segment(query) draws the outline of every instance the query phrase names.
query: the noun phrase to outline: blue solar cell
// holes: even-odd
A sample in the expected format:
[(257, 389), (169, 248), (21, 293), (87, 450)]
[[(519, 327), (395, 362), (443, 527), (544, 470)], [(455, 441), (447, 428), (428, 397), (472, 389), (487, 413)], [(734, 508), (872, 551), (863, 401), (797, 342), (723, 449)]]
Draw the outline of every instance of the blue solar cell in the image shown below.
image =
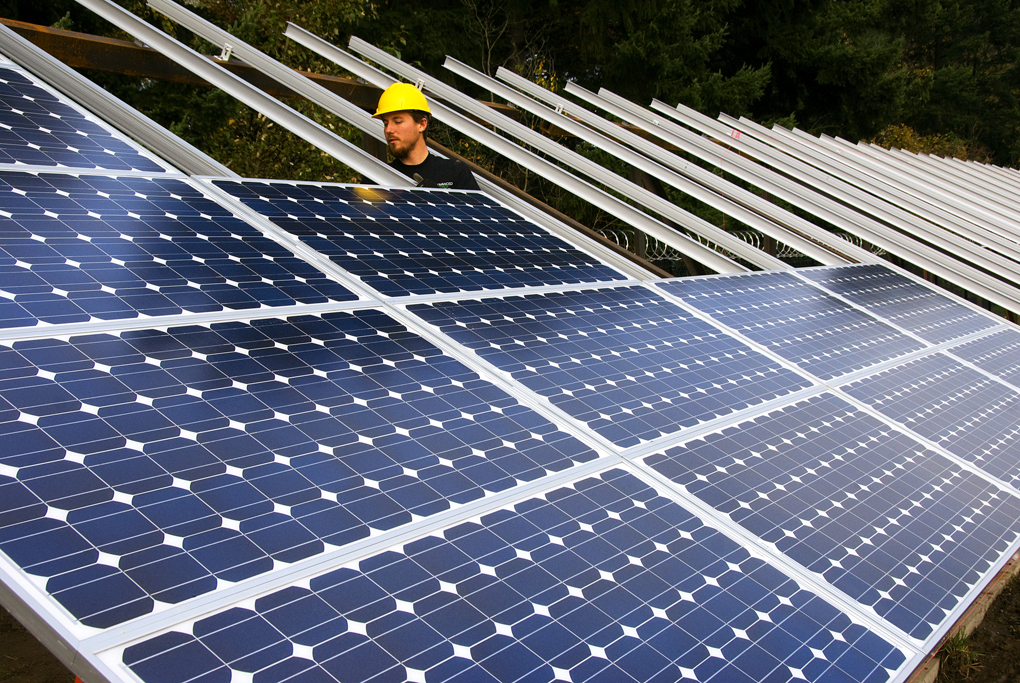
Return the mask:
[(949, 350), (950, 354), (973, 364), (985, 371), (1019, 388), (1020, 385), (1020, 332), (1012, 329), (1008, 329), (956, 346)]
[(1015, 487), (1020, 487), (1020, 391), (997, 382), (943, 354), (935, 354), (846, 385), (842, 389), (902, 425)]
[(993, 316), (984, 314), (954, 301), (944, 294), (918, 283), (879, 264), (799, 270), (798, 274), (864, 308), (873, 314), (932, 343), (940, 343), (994, 327), (999, 324)]
[(925, 639), (981, 580), (1020, 534), (1020, 502), (1016, 497), (974, 475), (831, 394), (823, 394), (646, 458), (643, 462), (780, 550), (917, 639)]
[(441, 193), (408, 189), (384, 189), (349, 186), (225, 180), (214, 184), (319, 252), (384, 295), (398, 296), (621, 280), (624, 276), (483, 195), (464, 192)]
[(113, 132), (25, 73), (13, 69), (0, 67), (0, 164), (11, 164), (124, 171), (167, 172), (167, 168), (117, 136)]
[(809, 386), (806, 380), (642, 287), (436, 303), (411, 306), (410, 310), (594, 430), (622, 447), (629, 447)]
[[(103, 628), (152, 611), (154, 600), (173, 603), (216, 589), (217, 579), (233, 583), (273, 570), (274, 562), (288, 564), (384, 530), (596, 458), (596, 453), (382, 313), (370, 310), (322, 315), (79, 336), (66, 341), (43, 339), (0, 345), (0, 431), (6, 443), (0, 455), (0, 548), (30, 575), (46, 578), (51, 595), (82, 623)], [(102, 582), (103, 591), (83, 592), (73, 578)]]
[(924, 348), (923, 344), (787, 273), (773, 272), (724, 277), (684, 279), (661, 283), (660, 287), (758, 343), (823, 379), (831, 379)]
[(297, 585), (274, 590), (244, 607), (234, 606), (198, 620), (187, 633), (171, 630), (124, 649), (121, 660), (146, 683), (195, 680), (238, 673), (258, 675), (279, 671), (308, 671), (346, 681), (676, 681), (695, 674), (698, 680), (753, 681), (885, 681), (905, 663), (904, 653), (843, 614), (623, 470), (612, 470), (537, 497), (365, 558), (356, 567), (328, 570)]
[(52, 324), (241, 309), (354, 300), (355, 295), (179, 179), (71, 176), (9, 172), (0, 174), (0, 327), (32, 326), (42, 322)]

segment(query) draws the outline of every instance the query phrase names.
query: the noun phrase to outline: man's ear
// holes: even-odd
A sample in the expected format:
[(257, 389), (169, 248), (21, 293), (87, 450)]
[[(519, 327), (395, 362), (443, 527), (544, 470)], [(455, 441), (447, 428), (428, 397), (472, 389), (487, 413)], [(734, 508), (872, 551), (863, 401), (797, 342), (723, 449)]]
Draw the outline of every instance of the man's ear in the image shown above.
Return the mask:
[(423, 116), (421, 120), (418, 123), (419, 128), (418, 129), (420, 133), (424, 133), (427, 129), (429, 125), (430, 121), (429, 116)]

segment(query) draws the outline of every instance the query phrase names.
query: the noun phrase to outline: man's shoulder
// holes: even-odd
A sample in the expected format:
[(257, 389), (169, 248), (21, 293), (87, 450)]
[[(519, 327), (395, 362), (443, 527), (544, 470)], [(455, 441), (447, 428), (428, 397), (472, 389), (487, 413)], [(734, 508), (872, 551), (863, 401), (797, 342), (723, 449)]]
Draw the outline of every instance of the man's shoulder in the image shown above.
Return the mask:
[(424, 182), (424, 186), (442, 189), (478, 189), (469, 166), (463, 160), (443, 158), (430, 153), (423, 162), (417, 165), (406, 165), (396, 159), (390, 163), (392, 167), (410, 177), (416, 174), (420, 175)]
[(457, 159), (443, 158), (431, 154), (426, 163), (430, 165), (427, 177), (431, 182), (431, 186), (443, 189), (463, 189), (465, 177), (471, 178), (470, 168), (462, 161)]
[(463, 162), (455, 159), (443, 158), (431, 153), (425, 163), (430, 164), (431, 168), (438, 172), (448, 173), (458, 169), (460, 166), (464, 166)]
[(479, 188), (471, 170), (468, 164), (462, 160), (458, 159), (450, 159), (451, 167), (451, 176), (454, 180), (454, 184), (451, 186), (461, 189), (478, 190)]

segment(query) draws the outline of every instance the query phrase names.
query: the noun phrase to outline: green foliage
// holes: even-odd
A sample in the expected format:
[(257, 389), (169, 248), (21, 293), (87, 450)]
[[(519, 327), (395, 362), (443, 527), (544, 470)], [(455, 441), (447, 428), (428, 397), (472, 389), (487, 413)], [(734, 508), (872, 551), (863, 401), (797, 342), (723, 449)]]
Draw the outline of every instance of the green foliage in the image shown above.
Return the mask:
[(898, 124), (889, 127), (880, 132), (875, 138), (868, 141), (888, 149), (899, 149), (912, 152), (942, 157), (951, 157), (975, 160), (985, 162), (989, 160), (987, 151), (969, 144), (953, 134), (947, 134), (919, 135), (915, 130), (904, 124)]
[(60, 29), (64, 30), (68, 30), (72, 29), (73, 25), (73, 21), (71, 17), (70, 11), (68, 11), (63, 17), (52, 25), (52, 28)]
[(914, 0), (915, 6), (908, 8), (904, 30), (906, 41), (904, 62), (917, 76), (912, 106), (902, 120), (923, 135), (954, 135), (974, 147), (987, 149), (997, 163), (1013, 164), (1020, 158), (1020, 6), (1013, 0)]
[(793, 115), (809, 130), (857, 138), (874, 133), (898, 118), (902, 105), (903, 76), (898, 66), (903, 41), (887, 27), (886, 0), (849, 0), (842, 2), (819, 0), (747, 0), (731, 19), (730, 63), (771, 63), (771, 79), (762, 98), (753, 107), (754, 119), (774, 119)]
[(743, 64), (730, 78), (712, 67), (714, 59), (725, 43), (726, 34), (721, 12), (727, 8), (706, 3), (696, 6), (692, 0), (661, 0), (656, 13), (646, 25), (634, 28), (615, 48), (605, 67), (607, 85), (619, 94), (637, 101), (647, 101), (653, 96), (672, 103), (682, 102), (698, 110), (712, 112), (724, 111), (737, 115), (747, 113), (750, 107), (762, 94), (770, 78), (769, 64), (754, 69)]
[(981, 655), (970, 648), (968, 636), (960, 630), (944, 642), (938, 652), (940, 662), (938, 681), (959, 680), (968, 680), (970, 676), (981, 668), (980, 660)]

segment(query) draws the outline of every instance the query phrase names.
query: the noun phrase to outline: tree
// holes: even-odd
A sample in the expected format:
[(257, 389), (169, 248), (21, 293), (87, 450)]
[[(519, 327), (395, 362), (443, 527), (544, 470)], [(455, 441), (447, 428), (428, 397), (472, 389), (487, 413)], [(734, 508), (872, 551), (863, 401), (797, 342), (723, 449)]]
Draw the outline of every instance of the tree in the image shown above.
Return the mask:
[(1020, 8), (1015, 0), (903, 0), (904, 33), (906, 46), (904, 61), (913, 77), (913, 91), (903, 121), (923, 135), (952, 136), (980, 150), (1001, 164), (1015, 164), (1020, 157)]
[(901, 117), (907, 83), (904, 70), (899, 66), (904, 42), (895, 31), (889, 29), (890, 9), (886, 0), (748, 0), (731, 19), (731, 63), (770, 64), (772, 76), (763, 96), (753, 107), (753, 117), (764, 122), (789, 117), (812, 132), (836, 134), (855, 139), (872, 135)]

